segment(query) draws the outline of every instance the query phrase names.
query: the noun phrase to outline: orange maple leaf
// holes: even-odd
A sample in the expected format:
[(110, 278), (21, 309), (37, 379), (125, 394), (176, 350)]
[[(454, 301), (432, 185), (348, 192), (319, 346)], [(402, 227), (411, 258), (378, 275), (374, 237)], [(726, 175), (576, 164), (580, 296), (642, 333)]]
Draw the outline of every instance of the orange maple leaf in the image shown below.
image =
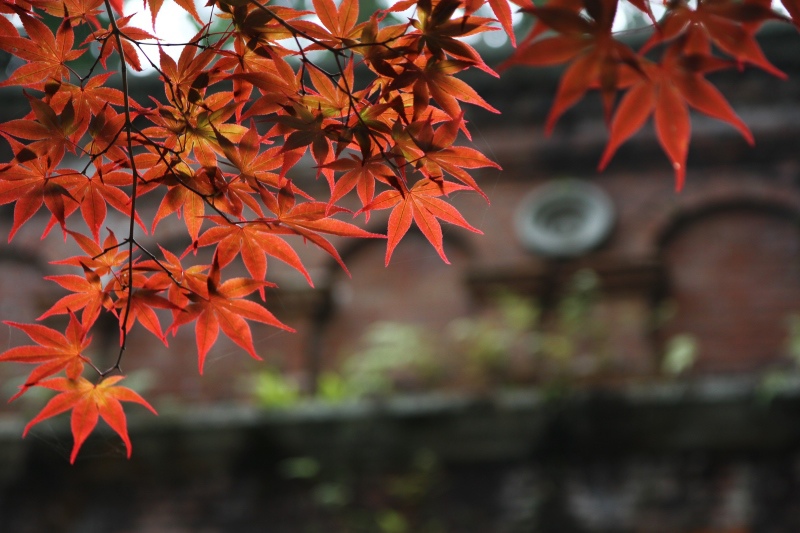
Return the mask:
[(736, 128), (750, 145), (755, 142), (747, 126), (735, 113), (719, 91), (703, 77), (705, 71), (713, 69), (719, 62), (693, 56), (686, 58), (672, 48), (667, 50), (661, 64), (643, 63), (644, 76), (637, 72), (633, 74), (635, 80), (619, 103), (610, 126), (610, 138), (599, 165), (599, 170), (604, 169), (618, 147), (643, 126), (649, 116), (653, 114), (657, 138), (674, 169), (677, 190), (681, 189), (684, 183), (691, 127), (689, 113), (689, 106), (709, 116), (723, 121)]
[(70, 321), (64, 334), (45, 326), (37, 324), (25, 324), (8, 321), (3, 323), (21, 330), (27, 334), (36, 344), (14, 347), (0, 354), (0, 362), (13, 362), (38, 365), (31, 373), (15, 395), (9, 401), (16, 399), (26, 392), (30, 387), (40, 384), (43, 379), (64, 370), (69, 378), (77, 379), (83, 371), (84, 363), (90, 360), (82, 354), (92, 340), (86, 336), (87, 328), (81, 323), (73, 312), (69, 310), (70, 316)]
[(85, 265), (81, 265), (84, 271), (84, 276), (69, 274), (45, 277), (44, 279), (54, 281), (70, 292), (54, 304), (44, 313), (40, 316), (39, 320), (58, 314), (74, 313), (83, 308), (81, 320), (84, 327), (88, 329), (96, 320), (103, 308), (110, 308), (112, 304), (110, 294), (104, 288), (100, 277), (96, 272)]
[(441, 180), (445, 172), (457, 179), (489, 201), (488, 196), (482, 191), (473, 177), (465, 169), (471, 169), (492, 167), (499, 170), (500, 166), (475, 149), (463, 146), (453, 146), (464, 122), (462, 114), (444, 123), (434, 130), (430, 119), (412, 123), (404, 133), (394, 136), (404, 156), (408, 160), (427, 177), (435, 181)]
[(0, 25), (0, 49), (6, 50), (27, 62), (16, 69), (8, 79), (0, 84), (0, 86), (21, 86), (39, 88), (46, 78), (69, 79), (67, 63), (80, 57), (86, 50), (73, 50), (74, 38), (70, 20), (65, 17), (54, 34), (43, 22), (20, 10), (17, 14), (29, 38), (21, 37), (6, 18)]
[[(235, 257), (240, 256), (247, 270), (254, 279), (264, 280), (267, 272), (267, 262), (266, 255), (276, 257), (299, 271), (305, 278), (311, 287), (314, 287), (311, 278), (294, 249), (282, 238), (269, 232), (268, 228), (262, 224), (228, 224), (220, 217), (210, 217), (212, 221), (218, 224), (205, 232), (198, 240), (198, 246), (202, 247), (217, 243), (216, 253), (222, 267), (230, 263)], [(263, 286), (260, 292), (263, 297)]]
[(358, 0), (345, 0), (340, 3), (338, 9), (332, 0), (312, 0), (316, 13), (324, 27), (331, 32), (331, 35), (334, 39), (346, 44), (352, 43), (359, 34), (365, 23), (357, 24), (359, 16), (359, 4)]
[(335, 218), (329, 215), (350, 211), (340, 207), (333, 207), (324, 202), (307, 202), (296, 204), (294, 191), (288, 179), (277, 196), (270, 194), (261, 195), (266, 205), (277, 216), (273, 218), (261, 218), (253, 221), (263, 225), (265, 231), (278, 234), (298, 235), (318, 246), (334, 258), (349, 276), (349, 272), (335, 247), (320, 234), (326, 234), (347, 237), (372, 238), (384, 238), (384, 235), (369, 232), (354, 225)]
[(56, 378), (39, 382), (39, 386), (62, 392), (50, 400), (34, 419), (25, 426), (22, 437), (26, 436), (32, 426), (46, 419), (72, 409), (71, 429), (75, 443), (69, 460), (73, 464), (82, 445), (93, 430), (101, 418), (121, 437), (126, 446), (127, 456), (130, 459), (132, 448), (127, 429), (126, 418), (120, 401), (139, 403), (155, 414), (155, 409), (137, 393), (128, 388), (115, 386), (124, 376), (112, 376), (105, 379), (98, 384), (93, 384), (81, 376), (75, 379), (63, 378)]
[(410, 189), (399, 181), (400, 189), (386, 191), (378, 195), (371, 203), (364, 207), (362, 211), (392, 208), (388, 224), (388, 240), (385, 261), (387, 266), (396, 246), (409, 229), (413, 220), (444, 261), (449, 264), (444, 252), (442, 230), (437, 218), (477, 233), (482, 234), (480, 230), (470, 225), (453, 206), (437, 197), (461, 190), (468, 190), (469, 187), (445, 181), (434, 181), (426, 178), (419, 181)]
[(262, 287), (275, 285), (268, 282), (246, 278), (233, 278), (220, 283), (220, 262), (215, 254), (206, 282), (205, 294), (193, 292), (187, 296), (191, 302), (180, 312), (175, 314), (170, 330), (174, 332), (181, 326), (196, 319), (195, 331), (198, 354), (198, 367), (201, 375), (207, 353), (216, 341), (220, 330), (239, 346), (243, 348), (255, 359), (261, 359), (256, 353), (250, 328), (246, 319), (271, 325), (289, 331), (295, 331), (280, 321), (262, 305), (243, 298)]
[[(560, 116), (579, 101), (591, 88), (599, 87), (606, 119), (609, 121), (618, 85), (619, 69), (623, 64), (638, 69), (639, 59), (628, 45), (611, 37), (611, 31), (617, 8), (617, 0), (558, 0), (541, 7), (531, 6), (522, 10), (538, 17), (537, 25), (516, 52), (503, 64), (504, 68), (514, 65), (547, 66), (570, 61), (560, 81), (558, 90), (548, 117), (545, 129), (548, 134), (552, 131)], [(544, 26), (559, 34), (541, 39), (533, 39)]]

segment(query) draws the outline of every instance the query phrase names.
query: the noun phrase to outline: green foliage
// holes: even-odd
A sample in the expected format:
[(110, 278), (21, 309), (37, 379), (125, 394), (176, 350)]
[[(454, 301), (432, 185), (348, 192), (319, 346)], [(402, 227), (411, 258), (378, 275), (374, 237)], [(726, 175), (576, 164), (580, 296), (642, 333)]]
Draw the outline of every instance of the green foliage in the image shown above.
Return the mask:
[(671, 376), (677, 376), (683, 373), (694, 365), (698, 355), (698, 346), (694, 337), (688, 334), (681, 334), (671, 337), (667, 343), (662, 361), (662, 372)]
[(406, 533), (410, 529), (407, 521), (401, 513), (393, 509), (389, 509), (379, 513), (376, 520), (381, 532), (386, 533)]
[(298, 385), (285, 377), (282, 373), (272, 370), (268, 370), (256, 374), (253, 380), (252, 393), (260, 404), (266, 407), (286, 407), (296, 404), (300, 398), (300, 393)]
[(400, 390), (419, 388), (433, 377), (437, 372), (437, 340), (434, 335), (421, 326), (392, 322), (377, 322), (368, 327), (359, 343), (360, 348), (345, 361), (342, 370), (342, 378), (351, 395), (356, 397), (379, 396)]
[(800, 315), (796, 314), (793, 314), (788, 317), (786, 322), (788, 331), (787, 348), (788, 355), (790, 356), (796, 366), (800, 365)]
[(318, 475), (320, 469), (320, 465), (318, 461), (312, 457), (293, 457), (283, 461), (277, 466), (283, 477), (287, 479), (311, 479)]
[(367, 473), (352, 471), (345, 463), (335, 462), (324, 463), (317, 458), (306, 456), (289, 458), (278, 464), (278, 472), (283, 478), (298, 481), (307, 490), (314, 505), (334, 523), (342, 525), (344, 531), (355, 533), (406, 533), (417, 532), (440, 533), (444, 531), (436, 518), (428, 509), (428, 505), (441, 489), (442, 467), (437, 456), (429, 450), (423, 448), (416, 451), (412, 456), (390, 467), (379, 467)]
[(777, 396), (786, 392), (800, 390), (800, 314), (791, 314), (786, 318), (787, 338), (785, 347), (786, 359), (782, 366), (775, 366), (766, 370), (760, 378), (756, 391), (757, 399), (763, 403), (768, 403)]
[(340, 374), (333, 372), (325, 372), (320, 375), (317, 384), (317, 397), (323, 401), (331, 403), (339, 403), (352, 397), (352, 392), (348, 384)]
[[(602, 375), (608, 350), (604, 323), (597, 316), (599, 293), (597, 275), (585, 269), (576, 273), (566, 286), (564, 295), (547, 314), (530, 299), (508, 292), (498, 293), (484, 313), (473, 317), (458, 317), (439, 332), (417, 324), (382, 321), (371, 324), (345, 356), (343, 364), (335, 371), (324, 372), (318, 377), (316, 400), (328, 403), (387, 396), (396, 393), (430, 390), (484, 391), (488, 389), (537, 385), (549, 388), (562, 388), (585, 378)], [(301, 400), (296, 384), (274, 372), (267, 372), (256, 378), (254, 394), (261, 405), (268, 407), (284, 407)]]
[[(532, 300), (509, 292), (499, 292), (483, 312), (476, 316), (457, 318), (438, 332), (417, 324), (382, 321), (371, 324), (346, 356), (340, 368), (322, 373), (317, 380), (316, 402), (333, 403), (383, 397), (398, 393), (436, 390), (441, 391), (478, 392), (505, 388), (539, 386), (547, 392), (561, 394), (581, 384), (614, 376), (615, 369), (608, 362), (611, 354), (597, 275), (591, 270), (577, 272), (566, 285), (563, 296), (546, 312)], [(767, 400), (796, 386), (800, 377), (800, 315), (794, 314), (786, 319), (787, 335), (784, 365), (766, 370), (759, 378), (758, 396)], [(685, 377), (700, 357), (700, 348), (695, 336), (680, 332), (667, 340), (660, 361), (661, 379)], [(253, 393), (259, 404), (266, 407), (287, 407), (304, 400), (296, 383), (277, 372), (269, 371), (256, 376)], [(665, 326), (674, 312), (672, 305), (666, 304), (656, 311), (657, 328)]]

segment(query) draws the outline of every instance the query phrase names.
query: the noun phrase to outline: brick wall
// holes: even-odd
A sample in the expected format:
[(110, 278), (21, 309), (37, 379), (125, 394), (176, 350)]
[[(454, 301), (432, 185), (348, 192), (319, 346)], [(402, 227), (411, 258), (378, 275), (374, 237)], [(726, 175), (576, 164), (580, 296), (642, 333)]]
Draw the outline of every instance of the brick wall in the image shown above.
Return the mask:
[[(696, 372), (748, 372), (783, 360), (786, 337), (785, 319), (797, 310), (797, 220), (800, 213), (800, 166), (794, 141), (798, 133), (799, 55), (786, 52), (799, 41), (794, 34), (777, 34), (764, 43), (777, 65), (793, 74), (792, 81), (780, 82), (752, 70), (717, 79), (737, 110), (752, 127), (758, 145), (751, 150), (732, 128), (700, 118), (695, 122), (686, 189), (676, 195), (670, 170), (651, 133), (643, 132), (622, 149), (604, 174), (593, 171), (606, 140), (597, 102), (589, 101), (569, 111), (551, 138), (543, 138), (540, 125), (553, 93), (553, 75), (513, 72), (499, 85), (487, 84), (480, 89), (505, 114), (501, 120), (471, 109), (469, 119), (476, 125), (475, 144), (500, 163), (505, 170), (482, 172), (477, 179), (492, 200), (489, 206), (477, 195), (459, 195), (455, 201), (468, 220), (486, 234), (481, 236), (456, 228), (445, 228), (445, 248), (453, 264), (445, 267), (421, 239), (412, 236), (400, 247), (388, 270), (383, 268), (384, 249), (380, 242), (340, 243), (353, 276), (349, 279), (333, 261), (308, 245), (297, 244), (318, 289), (311, 293), (297, 274), (277, 260), (270, 260), (269, 277), (283, 288), (269, 293), (268, 306), (299, 331), (295, 335), (254, 326), (257, 349), (270, 363), (308, 381), (319, 370), (338, 361), (368, 323), (377, 320), (411, 321), (439, 330), (453, 318), (480, 311), (486, 294), (500, 287), (527, 294), (546, 307), (556, 302), (565, 278), (581, 267), (600, 271), (608, 333), (614, 349), (634, 373), (648, 374), (657, 369), (666, 338), (685, 331), (698, 339), (700, 351)], [(603, 189), (615, 204), (617, 221), (611, 236), (600, 248), (570, 260), (548, 260), (526, 251), (515, 236), (514, 215), (522, 199), (535, 186), (563, 177), (586, 179)], [(259, 367), (233, 344), (222, 341), (209, 354), (205, 378), (197, 381), (192, 332), (186, 329), (166, 348), (142, 331), (132, 336), (125, 364), (126, 372), (159, 368), (147, 374), (153, 392), (171, 397), (171, 401), (241, 399), (244, 393), (240, 378)], [(7, 274), (0, 287), (4, 320), (28, 320), (39, 315), (59, 292), (55, 284), (39, 282), (39, 274), (64, 272), (47, 262), (69, 253), (57, 231), (41, 242), (37, 231), (27, 227), (0, 260), (0, 266)], [(654, 316), (668, 303), (676, 309), (675, 319), (659, 332), (653, 332)], [(26, 342), (24, 334), (9, 328), (0, 328), (0, 343), (7, 345)], [(23, 369), (1, 367), (5, 389), (12, 389)], [(116, 353), (111, 329), (98, 346), (111, 361)], [(306, 183), (311, 179), (301, 168), (295, 178)], [(182, 251), (186, 243), (175, 238), (175, 250)], [(12, 210), (7, 206), (1, 213), (8, 220)], [(113, 228), (122, 221), (112, 218), (108, 224)], [(172, 234), (168, 221), (161, 228)]]

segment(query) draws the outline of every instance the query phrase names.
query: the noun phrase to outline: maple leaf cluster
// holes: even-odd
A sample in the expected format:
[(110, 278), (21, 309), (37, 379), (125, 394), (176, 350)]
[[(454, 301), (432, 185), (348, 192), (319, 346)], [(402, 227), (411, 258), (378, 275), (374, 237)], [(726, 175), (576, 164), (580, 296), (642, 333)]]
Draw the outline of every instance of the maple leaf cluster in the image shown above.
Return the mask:
[[(71, 409), (74, 444), (72, 461), (101, 416), (131, 449), (120, 400), (150, 405), (133, 391), (118, 385), (128, 335), (136, 322), (166, 344), (168, 335), (194, 322), (199, 371), (221, 332), (257, 359), (249, 321), (289, 329), (264, 306), (268, 258), (279, 259), (313, 282), (289, 238), (299, 237), (326, 252), (347, 270), (330, 237), (386, 238), (386, 264), (403, 236), (415, 224), (445, 262), (441, 221), (479, 233), (452, 204), (453, 193), (470, 190), (483, 196), (474, 171), (499, 166), (471, 146), (464, 104), (497, 111), (458, 75), (471, 69), (497, 75), (465, 39), (489, 31), (504, 31), (515, 44), (511, 3), (535, 18), (535, 24), (505, 65), (550, 65), (568, 62), (546, 128), (590, 90), (600, 90), (611, 136), (600, 165), (605, 166), (615, 150), (653, 115), (658, 138), (682, 184), (689, 139), (688, 106), (732, 124), (751, 140), (750, 132), (704, 75), (720, 68), (748, 64), (781, 75), (763, 56), (753, 36), (766, 20), (786, 20), (762, 0), (670, 1), (660, 22), (643, 0), (629, 0), (657, 26), (647, 44), (636, 52), (611, 32), (619, 0), (553, 0), (538, 6), (524, 0), (403, 0), (375, 13), (360, 14), (358, 0), (312, 0), (313, 12), (259, 0), (210, 0), (211, 18), (203, 22), (192, 0), (174, 0), (201, 28), (187, 43), (169, 43), (146, 29), (133, 27), (119, 0), (0, 0), (0, 48), (24, 61), (0, 86), (22, 88), (31, 108), (25, 116), (0, 124), (0, 133), (14, 154), (0, 169), (0, 204), (15, 204), (9, 240), (44, 207), (50, 216), (42, 237), (57, 226), (84, 254), (57, 261), (72, 273), (47, 277), (67, 292), (40, 317), (68, 316), (64, 334), (41, 324), (7, 323), (28, 335), (34, 344), (7, 349), (0, 360), (35, 365), (16, 397), (35, 386), (60, 391), (27, 426)], [(119, 323), (120, 351), (111, 368), (98, 368), (90, 356), (91, 333), (101, 313), (112, 313)], [(183, 251), (145, 249), (138, 235), (156, 234), (160, 222), (174, 215), (181, 219), (191, 244)], [(160, 77), (165, 93), (134, 101), (128, 74), (149, 64)], [(311, 158), (317, 178), (328, 185), (324, 199), (304, 191), (287, 173), (303, 158)], [(346, 218), (361, 217), (389, 209), (385, 235), (370, 231)], [(130, 221), (124, 237), (103, 230), (110, 206)], [(149, 226), (141, 219), (138, 202), (147, 195), (159, 205)], [(164, 0), (146, 2), (154, 27)], [(792, 20), (798, 22), (798, 0), (783, 0)], [(249, 277), (224, 276), (240, 260)], [(196, 259), (200, 247), (213, 251), (210, 264)], [(173, 45), (183, 46), (176, 59), (166, 52)]]
[(639, 130), (652, 114), (657, 138), (674, 170), (676, 187), (680, 191), (684, 183), (691, 130), (689, 108), (733, 125), (751, 145), (754, 139), (747, 126), (735, 113), (722, 95), (705, 76), (710, 73), (728, 68), (756, 67), (784, 79), (784, 74), (768, 62), (756, 40), (756, 33), (768, 21), (785, 21), (800, 27), (800, 0), (780, 0), (790, 19), (772, 9), (771, 0), (668, 0), (663, 3), (664, 15), (656, 21), (650, 2), (643, 0), (626, 0), (650, 20), (654, 27), (648, 40), (636, 51), (628, 41), (613, 36), (612, 27), (620, 2), (616, 0), (551, 0), (541, 6), (527, 5), (522, 10), (535, 16), (536, 21), (531, 31), (505, 65), (543, 66), (567, 63), (546, 124), (547, 132), (551, 131), (560, 116), (591, 90), (599, 90), (611, 136), (599, 164), (600, 171), (605, 168), (619, 146)]

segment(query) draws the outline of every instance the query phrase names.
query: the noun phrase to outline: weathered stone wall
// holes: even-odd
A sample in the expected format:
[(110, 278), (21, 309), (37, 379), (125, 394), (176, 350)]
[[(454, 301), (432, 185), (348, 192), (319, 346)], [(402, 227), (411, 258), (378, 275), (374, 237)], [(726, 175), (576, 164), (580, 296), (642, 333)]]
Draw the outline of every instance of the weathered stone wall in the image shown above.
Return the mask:
[(102, 531), (107, 532), (325, 532), (580, 533), (793, 533), (800, 528), (799, 396), (795, 392), (764, 403), (744, 382), (718, 380), (603, 393), (592, 392), (549, 398), (532, 393), (477, 398), (436, 396), (397, 398), (381, 403), (338, 406), (312, 406), (270, 413), (250, 409), (225, 407), (146, 419), (132, 417), (134, 457), (125, 461), (115, 438), (103, 433), (90, 439), (74, 467), (67, 464), (69, 436), (65, 424), (47, 423), (22, 443), (17, 428), (5, 427), (0, 442), (0, 513), (4, 531), (17, 533)]

